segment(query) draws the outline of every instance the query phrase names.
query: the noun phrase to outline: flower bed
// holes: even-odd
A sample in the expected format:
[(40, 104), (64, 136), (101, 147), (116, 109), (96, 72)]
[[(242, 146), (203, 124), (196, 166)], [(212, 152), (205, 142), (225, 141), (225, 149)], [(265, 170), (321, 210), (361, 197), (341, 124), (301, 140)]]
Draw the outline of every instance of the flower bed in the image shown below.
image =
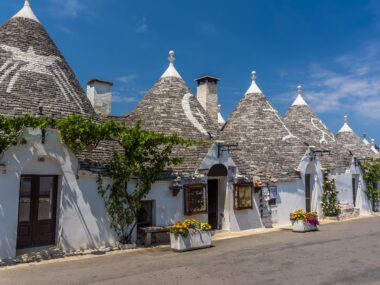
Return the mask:
[(188, 219), (181, 222), (183, 223), (179, 222), (175, 225), (170, 228), (171, 248), (176, 251), (186, 251), (190, 250), (210, 247), (211, 245), (212, 227), (207, 223), (202, 223), (195, 219), (190, 220)]
[(318, 217), (317, 213), (313, 212), (309, 212), (307, 213), (302, 210), (297, 210), (290, 215), (290, 219), (292, 223), (292, 226), (293, 232), (301, 232), (318, 231), (319, 229), (319, 224)]

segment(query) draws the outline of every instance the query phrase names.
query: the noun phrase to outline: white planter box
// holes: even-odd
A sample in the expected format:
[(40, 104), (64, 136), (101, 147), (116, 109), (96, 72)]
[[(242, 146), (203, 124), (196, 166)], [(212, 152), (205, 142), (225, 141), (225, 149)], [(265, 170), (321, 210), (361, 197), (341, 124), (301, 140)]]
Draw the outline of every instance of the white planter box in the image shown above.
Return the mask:
[(212, 235), (211, 231), (207, 232), (197, 233), (191, 234), (186, 238), (179, 235), (177, 238), (174, 234), (170, 233), (171, 244), (171, 248), (176, 251), (187, 251), (195, 249), (206, 248), (211, 246), (212, 240)]
[(297, 220), (299, 221), (292, 221), (292, 226), (293, 232), (302, 232), (319, 231), (318, 226), (315, 226), (311, 224), (308, 222)]

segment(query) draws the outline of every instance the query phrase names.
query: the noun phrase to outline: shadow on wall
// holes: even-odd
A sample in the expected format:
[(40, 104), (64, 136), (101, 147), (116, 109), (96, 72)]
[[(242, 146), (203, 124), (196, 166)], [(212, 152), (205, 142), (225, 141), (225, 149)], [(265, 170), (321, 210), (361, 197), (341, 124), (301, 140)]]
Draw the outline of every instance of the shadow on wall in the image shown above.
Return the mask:
[(115, 245), (116, 235), (110, 226), (111, 221), (104, 204), (103, 200), (99, 194), (97, 188), (96, 177), (81, 177), (77, 180), (69, 182), (66, 176), (63, 182), (63, 188), (61, 208), (60, 242), (60, 247), (65, 250), (80, 250), (93, 249)]
[[(18, 216), (15, 217), (5, 209), (5, 205), (11, 206), (15, 206), (14, 208), (18, 209), (18, 206), (13, 203), (11, 205), (6, 203), (6, 201), (0, 200), (0, 255), (0, 259), (10, 259), (14, 257), (16, 252), (17, 228), (17, 223), (16, 225)], [(7, 224), (1, 222), (3, 221), (8, 221)]]

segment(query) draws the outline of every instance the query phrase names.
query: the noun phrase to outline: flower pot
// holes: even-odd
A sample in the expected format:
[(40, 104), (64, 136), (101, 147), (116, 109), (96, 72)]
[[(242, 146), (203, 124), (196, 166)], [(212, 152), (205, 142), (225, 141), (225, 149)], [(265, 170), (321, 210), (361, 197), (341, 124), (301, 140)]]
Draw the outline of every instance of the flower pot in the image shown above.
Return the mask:
[(292, 228), (293, 232), (303, 232), (318, 231), (319, 229), (317, 225), (314, 225), (306, 221), (298, 220), (296, 221), (292, 221)]
[(189, 236), (188, 237), (184, 237), (180, 235), (177, 237), (173, 234), (171, 232), (170, 236), (171, 244), (171, 248), (176, 251), (181, 251), (179, 252), (210, 247), (212, 242), (212, 235), (211, 231), (206, 231), (208, 232), (204, 232), (189, 234)]

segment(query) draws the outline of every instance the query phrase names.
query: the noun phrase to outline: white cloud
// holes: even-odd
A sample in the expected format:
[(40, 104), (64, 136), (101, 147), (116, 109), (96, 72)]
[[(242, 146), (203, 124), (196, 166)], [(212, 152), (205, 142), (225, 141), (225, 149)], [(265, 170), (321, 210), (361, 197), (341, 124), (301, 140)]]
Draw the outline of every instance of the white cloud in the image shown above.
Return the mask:
[(121, 82), (124, 83), (129, 83), (134, 80), (138, 78), (137, 74), (130, 74), (128, 75), (124, 75), (117, 78), (116, 79), (116, 80)]
[(112, 102), (121, 103), (134, 103), (138, 102), (138, 99), (134, 97), (125, 96), (121, 95), (117, 95), (113, 94), (112, 100), (114, 101)]
[(144, 33), (148, 31), (149, 27), (148, 25), (146, 16), (141, 17), (138, 21), (136, 29), (135, 27), (135, 32), (138, 33)]
[(82, 12), (86, 11), (86, 7), (83, 3), (83, 0), (63, 0), (65, 1), (59, 0), (50, 0), (51, 4), (50, 9), (53, 15), (55, 16), (74, 17), (78, 17)]
[(58, 29), (64, 33), (70, 35), (68, 34), (72, 34), (72, 30), (64, 26), (58, 26)]
[(352, 53), (339, 56), (329, 64), (313, 64), (309, 67), (308, 76), (305, 84), (307, 92), (304, 95), (311, 104), (316, 112), (330, 112), (343, 111), (357, 114), (363, 117), (374, 119), (380, 119), (380, 113), (376, 111), (380, 109), (380, 101), (379, 97), (380, 91), (380, 44), (373, 42), (363, 46), (362, 48)]

